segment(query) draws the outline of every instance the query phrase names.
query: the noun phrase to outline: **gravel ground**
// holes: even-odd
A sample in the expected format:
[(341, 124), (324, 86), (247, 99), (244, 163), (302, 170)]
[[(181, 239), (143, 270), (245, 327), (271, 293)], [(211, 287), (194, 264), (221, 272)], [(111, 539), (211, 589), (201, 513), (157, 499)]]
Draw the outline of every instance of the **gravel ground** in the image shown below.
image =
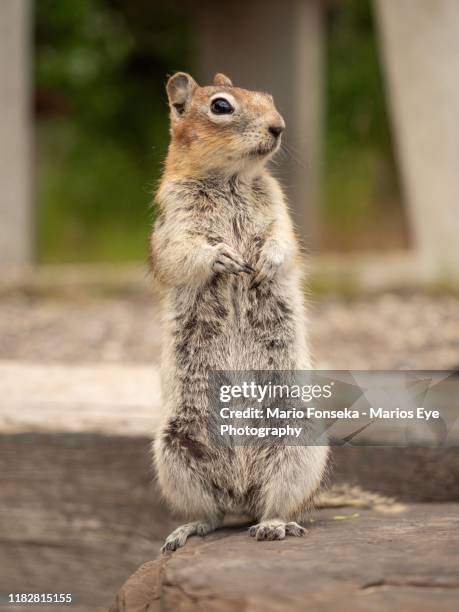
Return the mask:
[[(340, 299), (315, 299), (310, 306), (310, 326), (314, 357), (318, 367), (336, 369), (459, 369), (459, 296), (429, 296), (421, 294), (404, 295), (388, 294), (350, 300)], [(141, 362), (158, 363), (161, 331), (158, 305), (151, 299), (144, 297), (105, 298), (83, 297), (70, 299), (37, 297), (33, 298), (18, 295), (1, 298), (0, 303), (0, 358), (32, 361), (87, 362)]]

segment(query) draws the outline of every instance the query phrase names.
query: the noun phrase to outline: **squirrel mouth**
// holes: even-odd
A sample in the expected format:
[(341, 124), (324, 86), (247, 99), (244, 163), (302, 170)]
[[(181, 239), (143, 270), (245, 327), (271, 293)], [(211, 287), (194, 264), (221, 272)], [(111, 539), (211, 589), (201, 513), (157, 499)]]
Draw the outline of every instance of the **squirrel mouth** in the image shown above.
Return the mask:
[(275, 144), (263, 145), (265, 146), (259, 146), (250, 152), (250, 155), (256, 157), (263, 156), (267, 155), (271, 153), (276, 149), (277, 143), (273, 143)]

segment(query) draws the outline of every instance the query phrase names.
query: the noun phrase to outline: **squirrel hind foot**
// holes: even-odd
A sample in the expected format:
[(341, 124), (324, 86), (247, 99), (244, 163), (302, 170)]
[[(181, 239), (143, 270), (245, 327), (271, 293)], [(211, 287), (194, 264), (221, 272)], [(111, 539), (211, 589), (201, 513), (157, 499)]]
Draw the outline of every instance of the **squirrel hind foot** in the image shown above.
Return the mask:
[(281, 520), (273, 519), (263, 521), (258, 524), (254, 525), (249, 528), (249, 535), (259, 541), (264, 540), (282, 540), (288, 535), (299, 537), (304, 536), (306, 532), (305, 528), (295, 522), (289, 522), (287, 523)]
[(187, 523), (175, 529), (166, 539), (164, 544), (161, 548), (161, 553), (163, 554), (175, 551), (179, 548), (184, 546), (188, 538), (193, 535), (204, 536), (216, 529), (217, 525), (213, 523), (204, 521), (197, 521), (193, 522)]

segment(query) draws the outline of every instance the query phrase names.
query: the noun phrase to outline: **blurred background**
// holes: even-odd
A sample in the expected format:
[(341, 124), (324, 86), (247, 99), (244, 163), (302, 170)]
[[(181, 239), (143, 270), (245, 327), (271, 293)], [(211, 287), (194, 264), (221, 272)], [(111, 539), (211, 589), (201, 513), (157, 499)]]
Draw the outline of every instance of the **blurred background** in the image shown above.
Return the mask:
[(164, 83), (175, 70), (190, 70), (202, 84), (208, 82), (216, 70), (227, 71), (239, 86), (271, 91), (288, 124), (283, 150), (273, 169), (288, 192), (296, 225), (321, 277), (350, 277), (358, 284), (379, 288), (388, 285), (457, 284), (459, 264), (456, 161), (455, 114), (459, 99), (457, 80), (457, 6), (453, 0), (443, 0), (433, 12), (432, 3), (404, 1), (400, 6), (379, 0), (291, 0), (287, 3), (237, 0), (226, 7), (204, 2), (145, 0), (101, 0), (61, 1), (5, 0), (2, 4), (2, 100), (0, 185), (2, 191), (0, 259), (3, 269), (33, 264), (60, 264), (145, 262), (147, 237), (156, 213), (151, 201), (167, 148), (168, 130)]
[[(86, 0), (78, 3), (45, 1), (37, 3), (35, 21), (35, 100), (38, 231), (37, 257), (39, 262), (123, 261), (144, 259), (146, 241), (151, 222), (149, 205), (167, 147), (167, 109), (164, 86), (167, 76), (179, 69), (199, 73), (196, 32), (193, 16), (177, 7), (168, 9), (165, 2)], [(323, 96), (326, 109), (322, 134), (324, 157), (321, 167), (323, 195), (319, 211), (322, 223), (320, 248), (332, 251), (406, 246), (408, 238), (386, 109), (374, 22), (369, 0), (359, 0), (324, 15), (324, 60), (328, 66), (326, 83), (316, 82), (315, 87), (324, 87)], [(299, 174), (306, 174), (308, 161), (294, 150), (288, 160)], [(252, 85), (248, 76), (242, 85), (253, 88), (260, 79), (255, 72)], [(251, 34), (255, 47), (258, 34), (256, 30)], [(300, 126), (290, 123), (289, 130), (298, 130)], [(215, 66), (220, 62), (217, 44)]]
[[(164, 85), (168, 75), (179, 69), (192, 72), (205, 83), (213, 69), (229, 64), (233, 80), (249, 89), (262, 85), (271, 91), (278, 89), (280, 110), (289, 116), (289, 130), (280, 177), (288, 185), (283, 168), (288, 165), (302, 182), (319, 182), (319, 189), (303, 189), (296, 207), (312, 207), (321, 227), (305, 228), (306, 235), (320, 251), (351, 251), (372, 248), (386, 249), (409, 246), (409, 237), (389, 123), (375, 21), (370, 0), (360, 0), (306, 7), (285, 6), (276, 13), (256, 2), (246, 10), (235, 2), (226, 27), (230, 43), (221, 34), (222, 11), (204, 3), (197, 9), (184, 3), (164, 3), (147, 0), (84, 0), (78, 2), (42, 0), (36, 4), (34, 15), (17, 13), (17, 19), (33, 23), (17, 23), (16, 28), (29, 28), (27, 46), (30, 105), (33, 113), (33, 154), (34, 193), (30, 195), (34, 212), (31, 259), (39, 263), (142, 261), (154, 211), (149, 207), (167, 147), (167, 109)], [(306, 58), (292, 59), (291, 81), (285, 89), (285, 67), (280, 62), (238, 66), (238, 61), (251, 45), (256, 50), (264, 29), (275, 26), (274, 38), (281, 40), (287, 64), (292, 53), (288, 39), (299, 35), (291, 30), (292, 12), (306, 8), (312, 14), (308, 42), (312, 49), (305, 49)], [(304, 109), (291, 110), (300, 62), (316, 63), (305, 76)], [(245, 11), (254, 28), (248, 29), (246, 41), (233, 42), (232, 17)], [(205, 43), (216, 46), (203, 61)], [(316, 125), (303, 127), (309, 116)], [(208, 42), (213, 32), (218, 33), (217, 40)], [(268, 37), (267, 46), (280, 45)], [(234, 31), (242, 29), (237, 21)]]
[[(147, 242), (157, 212), (152, 202), (168, 143), (168, 111), (164, 86), (169, 74), (184, 69), (205, 85), (218, 70), (227, 73), (238, 86), (271, 92), (287, 123), (284, 146), (272, 170), (288, 191), (295, 223), (309, 256), (311, 340), (317, 367), (332, 369), (456, 369), (459, 364), (459, 121), (459, 5), (456, 0), (323, 0), (196, 2), (185, 0), (0, 0), (0, 460), (2, 564), (0, 591), (19, 589), (77, 591), (82, 610), (109, 600), (120, 583), (139, 563), (155, 556), (160, 540), (173, 523), (150, 482), (149, 441), (160, 406), (158, 375), (161, 334), (159, 308), (147, 274)], [(363, 460), (343, 454), (337, 476), (412, 501), (445, 501), (459, 498), (457, 455), (447, 450), (365, 449)]]

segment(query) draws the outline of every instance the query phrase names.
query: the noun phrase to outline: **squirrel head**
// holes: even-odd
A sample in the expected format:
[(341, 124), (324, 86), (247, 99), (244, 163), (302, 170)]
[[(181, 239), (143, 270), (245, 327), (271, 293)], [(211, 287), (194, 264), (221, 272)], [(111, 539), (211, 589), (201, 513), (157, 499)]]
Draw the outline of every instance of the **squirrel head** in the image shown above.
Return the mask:
[(230, 79), (222, 74), (216, 74), (212, 86), (200, 87), (190, 75), (180, 72), (170, 78), (166, 87), (170, 106), (171, 136), (170, 158), (195, 172), (234, 174), (257, 168), (265, 163), (280, 147), (281, 135), (285, 127), (284, 120), (276, 109), (272, 98), (269, 94), (251, 91), (234, 87)]

